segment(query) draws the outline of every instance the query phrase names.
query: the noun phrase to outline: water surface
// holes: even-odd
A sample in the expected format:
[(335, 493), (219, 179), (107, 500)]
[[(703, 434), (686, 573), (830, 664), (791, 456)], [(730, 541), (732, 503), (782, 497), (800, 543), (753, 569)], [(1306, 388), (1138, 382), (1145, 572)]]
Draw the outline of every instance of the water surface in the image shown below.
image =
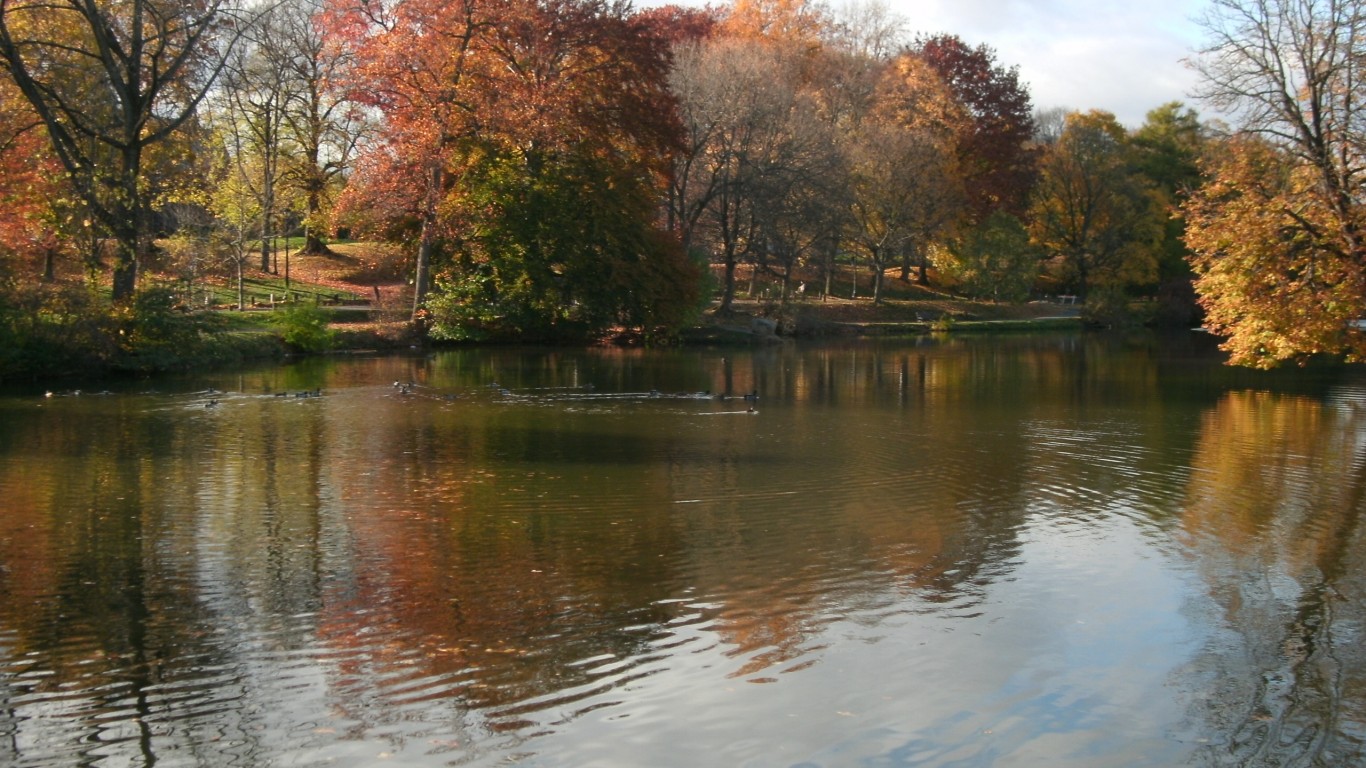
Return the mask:
[(1050, 766), (1342, 766), (1366, 758), (1362, 516), (1366, 486), (1366, 377), (1353, 370), (1298, 370), (1270, 376), (1224, 369), (1204, 340), (1051, 336), (737, 350), (470, 350), (415, 357), (325, 359), (235, 373), (15, 393), (0, 400), (0, 764), (20, 766)]

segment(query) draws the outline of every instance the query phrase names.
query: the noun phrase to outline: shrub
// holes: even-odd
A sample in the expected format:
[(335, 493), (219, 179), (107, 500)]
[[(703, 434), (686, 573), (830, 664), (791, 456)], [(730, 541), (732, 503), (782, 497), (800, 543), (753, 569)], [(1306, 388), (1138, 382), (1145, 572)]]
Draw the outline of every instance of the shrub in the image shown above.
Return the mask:
[(335, 334), (329, 326), (327, 312), (316, 305), (297, 304), (281, 310), (277, 310), (272, 319), (285, 343), (296, 350), (307, 352), (322, 352), (332, 348), (335, 341)]

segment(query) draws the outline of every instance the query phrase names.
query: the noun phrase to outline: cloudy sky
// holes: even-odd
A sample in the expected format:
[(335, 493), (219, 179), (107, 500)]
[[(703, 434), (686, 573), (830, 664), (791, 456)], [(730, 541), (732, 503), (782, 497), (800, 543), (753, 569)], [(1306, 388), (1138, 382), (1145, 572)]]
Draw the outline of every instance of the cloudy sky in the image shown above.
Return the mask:
[[(1140, 126), (1148, 110), (1175, 99), (1199, 109), (1200, 105), (1189, 96), (1196, 78), (1184, 63), (1204, 37), (1196, 21), (1202, 14), (1207, 0), (938, 0), (882, 0), (895, 13), (906, 20), (909, 33), (953, 33), (972, 45), (985, 43), (996, 50), (998, 64), (1019, 67), (1021, 78), (1028, 86), (1036, 108), (1103, 109), (1114, 113), (1123, 125)], [(637, 8), (670, 2), (703, 6), (706, 0), (636, 0)], [(845, 0), (826, 0), (833, 7), (840, 7)]]
[(1148, 110), (1177, 99), (1199, 109), (1199, 104), (1189, 95), (1197, 79), (1182, 60), (1192, 55), (1204, 36), (1197, 21), (1203, 12), (1205, 0), (1089, 0), (884, 0), (916, 32), (956, 34), (970, 44), (984, 43), (996, 49), (999, 64), (1017, 65), (1037, 108), (1062, 107), (1081, 110), (1104, 109), (1114, 113), (1122, 123), (1133, 127), (1142, 123)]

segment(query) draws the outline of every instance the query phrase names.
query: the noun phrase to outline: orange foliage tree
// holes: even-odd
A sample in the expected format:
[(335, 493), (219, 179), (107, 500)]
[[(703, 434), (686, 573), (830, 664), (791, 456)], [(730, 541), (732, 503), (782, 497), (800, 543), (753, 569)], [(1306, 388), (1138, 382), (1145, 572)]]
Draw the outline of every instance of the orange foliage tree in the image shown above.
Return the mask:
[(1206, 164), (1206, 183), (1187, 205), (1187, 243), (1195, 253), (1196, 286), (1211, 330), (1223, 336), (1234, 362), (1264, 367), (1321, 353), (1361, 358), (1366, 348), (1360, 321), (1366, 316), (1366, 217), (1361, 194), (1366, 175), (1361, 159), (1366, 111), (1360, 96), (1366, 84), (1361, 62), (1366, 52), (1366, 18), (1355, 3), (1321, 3), (1310, 0), (1213, 0), (1204, 24), (1210, 40), (1196, 66), (1203, 76), (1202, 97), (1239, 120), (1238, 135)]
[[(638, 297), (651, 295), (662, 307), (659, 282), (649, 277), (663, 263), (673, 280), (687, 274), (678, 245), (655, 233), (654, 201), (661, 199), (670, 158), (682, 143), (675, 102), (667, 89), (668, 43), (644, 20), (633, 17), (628, 4), (588, 0), (514, 1), (464, 0), (458, 3), (406, 0), (387, 6), (336, 6), (333, 29), (359, 51), (365, 96), (385, 115), (381, 139), (364, 159), (351, 195), (405, 201), (388, 221), (406, 221), (419, 240), (414, 315), (436, 312), (436, 331), (460, 337), (469, 332), (556, 334), (555, 328), (595, 329), (618, 321), (643, 325), (661, 321)], [(428, 270), (440, 252), (451, 258), (437, 265), (444, 299), (427, 300)], [(643, 281), (632, 294), (633, 274)]]

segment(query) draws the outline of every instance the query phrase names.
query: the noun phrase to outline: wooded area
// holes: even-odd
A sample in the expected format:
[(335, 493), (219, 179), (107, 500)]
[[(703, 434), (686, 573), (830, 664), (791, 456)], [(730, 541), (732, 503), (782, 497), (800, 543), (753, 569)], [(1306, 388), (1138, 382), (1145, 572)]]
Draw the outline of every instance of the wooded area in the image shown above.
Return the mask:
[(1215, 0), (1206, 23), (1207, 48), (1191, 59), (1204, 78), (1204, 100), (1235, 124), (1207, 123), (1183, 103), (1157, 105), (1142, 126), (1126, 128), (1107, 112), (1036, 108), (1016, 69), (988, 47), (947, 34), (925, 36), (874, 0), (833, 8), (808, 0), (739, 0), (706, 8), (636, 8), (623, 0), (213, 0), (192, 5), (172, 0), (9, 0), (0, 6), (0, 167), (0, 334), (8, 351), (0, 369), (33, 367), (36, 348), (73, 347), (93, 361), (131, 355), (152, 366), (147, 349), (184, 349), (206, 333), (193, 286), (236, 282), (240, 309), (250, 275), (281, 275), (278, 238), (294, 236), (308, 254), (325, 255), (338, 233), (405, 249), (413, 327), (437, 340), (585, 340), (624, 327), (651, 341), (667, 341), (706, 310), (725, 316), (756, 279), (774, 287), (779, 316), (799, 289), (826, 296), (840, 270), (865, 273), (876, 304), (887, 274), (989, 302), (1019, 302), (1051, 295), (1078, 296), (1088, 318), (1122, 323), (1134, 301), (1146, 301), (1155, 320), (1183, 326), (1202, 323), (1224, 337), (1235, 362), (1265, 366), (1318, 354), (1354, 357), (1366, 349), (1358, 324), (1366, 299), (1361, 230), (1360, 9), (1319, 0)]

